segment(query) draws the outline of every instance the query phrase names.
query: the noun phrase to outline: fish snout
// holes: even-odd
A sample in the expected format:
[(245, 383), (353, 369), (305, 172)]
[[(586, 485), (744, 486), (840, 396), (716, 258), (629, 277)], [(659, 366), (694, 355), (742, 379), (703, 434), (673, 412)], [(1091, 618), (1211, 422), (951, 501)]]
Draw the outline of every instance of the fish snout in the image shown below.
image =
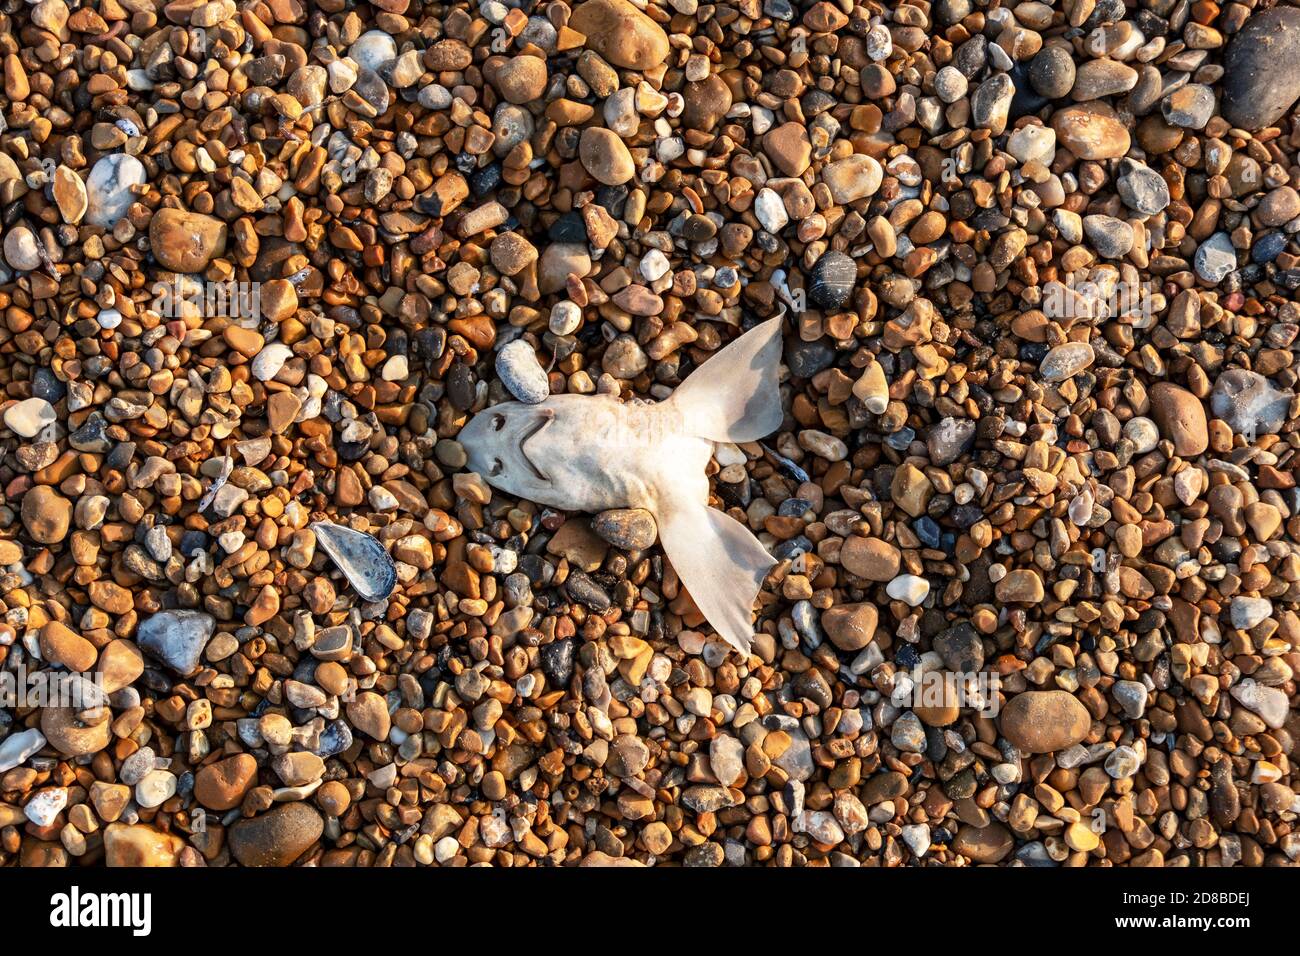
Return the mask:
[(490, 445), (490, 413), (485, 411), (477, 414), (462, 428), (457, 438), (467, 456), (466, 470), (483, 474), (487, 471), (485, 465), (490, 457), (490, 449), (486, 446)]

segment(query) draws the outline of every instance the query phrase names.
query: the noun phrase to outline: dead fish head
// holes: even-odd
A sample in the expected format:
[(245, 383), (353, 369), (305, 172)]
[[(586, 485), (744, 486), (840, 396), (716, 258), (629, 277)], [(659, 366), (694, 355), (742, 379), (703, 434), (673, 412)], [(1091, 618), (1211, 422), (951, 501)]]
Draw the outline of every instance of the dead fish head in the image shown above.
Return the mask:
[(508, 402), (491, 407), (477, 414), (461, 431), (459, 440), (467, 452), (469, 469), (483, 476), (489, 483), (515, 496), (537, 500), (551, 485), (551, 477), (539, 467), (535, 442), (555, 418), (555, 410), (545, 404), (533, 405), (516, 402)]

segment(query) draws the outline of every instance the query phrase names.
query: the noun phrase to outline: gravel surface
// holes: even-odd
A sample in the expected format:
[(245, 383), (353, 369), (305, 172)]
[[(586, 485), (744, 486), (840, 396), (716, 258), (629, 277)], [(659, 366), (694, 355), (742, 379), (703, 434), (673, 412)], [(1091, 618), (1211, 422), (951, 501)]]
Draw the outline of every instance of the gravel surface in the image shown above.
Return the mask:
[[(1296, 679), (1300, 642), (1300, 418), (1294, 348), (1300, 328), (1300, 8), (1162, 0), (832, 2), (284, 0), (10, 0), (0, 5), (0, 717), (0, 865), (1290, 866), (1299, 858)], [(758, 596), (748, 656), (718, 639), (665, 558), (646, 510), (566, 514), (504, 494), (467, 469), (461, 427), (491, 404), (576, 392), (658, 403), (742, 332), (783, 313), (782, 426), (761, 442), (716, 445), (708, 470), (711, 502), (747, 525), (777, 561)]]

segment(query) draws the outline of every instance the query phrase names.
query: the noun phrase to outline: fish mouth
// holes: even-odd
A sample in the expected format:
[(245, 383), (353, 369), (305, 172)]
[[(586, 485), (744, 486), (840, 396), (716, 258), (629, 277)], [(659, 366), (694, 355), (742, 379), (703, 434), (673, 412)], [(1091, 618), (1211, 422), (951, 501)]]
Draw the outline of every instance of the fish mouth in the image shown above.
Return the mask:
[(519, 444), (520, 455), (523, 460), (539, 480), (549, 482), (549, 478), (535, 463), (528, 454), (526, 448), (527, 442), (544, 430), (552, 421), (554, 417), (554, 411), (549, 409), (540, 410), (540, 417), (537, 423), (528, 430), (521, 438)]

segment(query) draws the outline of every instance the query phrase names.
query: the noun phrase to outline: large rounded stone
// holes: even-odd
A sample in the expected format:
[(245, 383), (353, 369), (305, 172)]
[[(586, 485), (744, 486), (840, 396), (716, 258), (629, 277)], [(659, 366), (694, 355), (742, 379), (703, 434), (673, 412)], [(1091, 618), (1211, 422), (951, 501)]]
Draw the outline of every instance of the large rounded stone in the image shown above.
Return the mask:
[(1184, 457), (1199, 455), (1207, 449), (1209, 442), (1207, 417), (1202, 402), (1188, 390), (1168, 382), (1159, 382), (1150, 388), (1151, 415), (1159, 427), (1162, 436), (1173, 443), (1175, 454)]
[(156, 211), (150, 223), (149, 236), (152, 253), (160, 265), (175, 272), (196, 273), (205, 269), (212, 259), (224, 253), (227, 235), (227, 225), (215, 217), (174, 208), (164, 208)]
[(598, 127), (589, 127), (582, 132), (579, 143), (579, 156), (583, 165), (593, 178), (605, 185), (615, 186), (630, 181), (635, 174), (635, 165), (628, 149), (619, 136), (610, 130)]
[(141, 648), (182, 676), (192, 676), (198, 669), (202, 653), (215, 628), (215, 620), (211, 615), (195, 610), (164, 610), (141, 622), (137, 629), (136, 638)]
[(997, 863), (1006, 857), (1014, 847), (1014, 839), (1010, 831), (1001, 823), (993, 822), (982, 828), (966, 825), (960, 827), (951, 845), (952, 850), (978, 863)]
[(1053, 115), (1052, 124), (1060, 143), (1078, 158), (1086, 160), (1101, 160), (1118, 158), (1126, 154), (1130, 146), (1130, 136), (1124, 124), (1114, 115), (1114, 111), (1100, 103), (1086, 103), (1059, 110)]
[(33, 540), (41, 544), (55, 544), (63, 541), (68, 532), (72, 515), (72, 503), (48, 485), (37, 485), (29, 490), (22, 498), (21, 515), (24, 526)]
[(602, 538), (616, 547), (626, 550), (643, 550), (651, 546), (657, 538), (657, 527), (653, 514), (643, 509), (613, 509), (600, 513), (594, 517), (591, 524), (593, 530)]
[(999, 718), (1001, 731), (1008, 741), (1021, 750), (1031, 753), (1047, 753), (1064, 749), (1082, 741), (1091, 729), (1091, 718), (1087, 710), (1074, 696), (1063, 690), (1025, 691), (1011, 698), (1003, 708)]
[(869, 581), (886, 582), (897, 576), (901, 561), (901, 554), (897, 547), (881, 539), (860, 537), (855, 535), (846, 539), (840, 550), (840, 564), (852, 574)]
[(387, 739), (391, 726), (391, 720), (385, 698), (373, 692), (365, 692), (357, 695), (357, 699), (346, 704), (346, 714), (355, 728), (375, 740), (383, 741)]
[(832, 644), (841, 650), (848, 652), (858, 651), (867, 646), (874, 638), (878, 620), (878, 611), (875, 605), (867, 603), (837, 605), (828, 609), (821, 615), (821, 624)]
[(230, 828), (228, 836), (231, 853), (241, 865), (253, 867), (280, 867), (292, 865), (320, 838), (324, 824), (322, 817), (315, 809), (304, 803), (287, 803), (255, 818), (240, 820)]
[(93, 644), (67, 626), (57, 621), (49, 621), (42, 627), (39, 638), (39, 645), (42, 657), (51, 663), (61, 665), (71, 671), (80, 672), (88, 671), (96, 664), (97, 652)]
[(701, 81), (688, 83), (682, 92), (684, 103), (681, 119), (685, 127), (710, 133), (731, 108), (733, 103), (733, 96), (725, 81), (718, 74), (711, 74)]
[(519, 105), (526, 104), (542, 97), (546, 90), (548, 73), (545, 60), (532, 56), (519, 56), (511, 58), (494, 57), (485, 64), (486, 75), (508, 103)]
[(1274, 124), (1289, 110), (1300, 96), (1300, 9), (1279, 6), (1254, 14), (1233, 37), (1224, 55), (1223, 93), (1221, 106), (1224, 117), (1235, 126), (1252, 131)]
[(96, 753), (108, 746), (111, 738), (111, 722), (106, 719), (96, 724), (85, 724), (77, 719), (75, 710), (70, 707), (48, 707), (41, 712), (41, 730), (50, 745), (66, 756), (79, 757)]
[(179, 855), (186, 843), (174, 834), (160, 832), (147, 825), (128, 825), (115, 823), (108, 826), (104, 834), (105, 865), (109, 867), (173, 867), (178, 865)]
[(105, 692), (111, 694), (133, 683), (143, 673), (144, 667), (143, 655), (139, 649), (132, 641), (117, 638), (104, 647), (99, 655), (97, 670)]
[(835, 202), (843, 205), (874, 195), (880, 187), (883, 180), (883, 170), (878, 161), (870, 156), (859, 154), (854, 154), (844, 159), (828, 164), (822, 171), (822, 178)]
[(569, 21), (570, 27), (586, 36), (585, 46), (599, 54), (615, 66), (633, 70), (645, 71), (660, 65), (666, 60), (669, 52), (668, 36), (660, 26), (626, 0), (587, 0), (575, 7)]
[(256, 781), (257, 766), (255, 758), (248, 754), (238, 754), (202, 768), (195, 777), (194, 795), (197, 801), (206, 808), (217, 811), (226, 811), (240, 805), (246, 792)]
[(955, 675), (931, 672), (925, 675), (922, 682), (914, 691), (919, 702), (912, 708), (915, 714), (923, 724), (933, 727), (949, 726), (959, 718), (962, 698), (960, 686)]

